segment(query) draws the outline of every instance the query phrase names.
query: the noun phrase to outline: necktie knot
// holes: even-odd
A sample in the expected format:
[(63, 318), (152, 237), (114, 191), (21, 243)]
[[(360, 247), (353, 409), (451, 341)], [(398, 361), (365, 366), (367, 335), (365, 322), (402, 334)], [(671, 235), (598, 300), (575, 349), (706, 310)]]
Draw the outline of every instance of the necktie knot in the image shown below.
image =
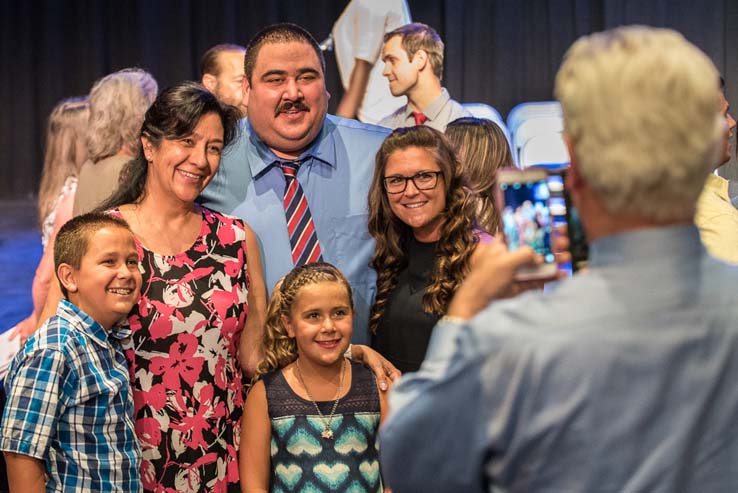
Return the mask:
[(424, 113), (420, 112), (412, 112), (412, 116), (414, 117), (416, 125), (422, 125), (427, 121), (427, 117)]
[(286, 178), (295, 178), (297, 174), (299, 167), (301, 163), (298, 161), (284, 161), (279, 163), (279, 164)]

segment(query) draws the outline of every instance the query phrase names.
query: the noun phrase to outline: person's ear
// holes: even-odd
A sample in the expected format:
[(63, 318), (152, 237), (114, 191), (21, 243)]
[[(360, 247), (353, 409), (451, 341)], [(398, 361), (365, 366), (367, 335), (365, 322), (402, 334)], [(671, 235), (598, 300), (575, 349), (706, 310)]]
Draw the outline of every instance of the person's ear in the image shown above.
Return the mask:
[(580, 190), (584, 183), (584, 180), (578, 168), (578, 164), (575, 153), (575, 146), (573, 138), (568, 134), (564, 132), (563, 137), (569, 156), (570, 165), (566, 175), (566, 181), (565, 185), (569, 191)]
[(414, 54), (412, 62), (415, 66), (416, 70), (419, 71), (423, 70), (428, 63), (429, 63), (427, 51), (420, 49)]
[(202, 85), (211, 92), (214, 93), (217, 86), (217, 79), (214, 75), (210, 74), (204, 74), (202, 77)]
[(286, 315), (281, 315), (281, 319), (284, 326), (287, 331), (287, 335), (291, 338), (295, 338), (296, 337), (293, 325), (292, 324), (290, 317)]
[(78, 289), (76, 275), (77, 271), (70, 265), (65, 263), (61, 263), (57, 269), (57, 276), (61, 283), (64, 287), (69, 293), (76, 293)]
[(248, 107), (249, 98), (250, 94), (250, 84), (247, 77), (245, 76), (244, 75), (243, 82), (243, 95), (242, 104), (247, 107)]
[(149, 162), (153, 160), (154, 145), (149, 139), (149, 138), (144, 135), (141, 136), (141, 141), (145, 159)]

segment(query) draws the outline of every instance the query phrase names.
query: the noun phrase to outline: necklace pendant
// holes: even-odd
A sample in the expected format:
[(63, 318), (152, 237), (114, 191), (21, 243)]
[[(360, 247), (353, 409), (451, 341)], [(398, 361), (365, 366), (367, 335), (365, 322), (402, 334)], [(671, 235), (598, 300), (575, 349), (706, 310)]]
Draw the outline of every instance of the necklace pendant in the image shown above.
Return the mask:
[(326, 429), (321, 433), (322, 438), (327, 439), (333, 439), (333, 434), (332, 430), (328, 429)]

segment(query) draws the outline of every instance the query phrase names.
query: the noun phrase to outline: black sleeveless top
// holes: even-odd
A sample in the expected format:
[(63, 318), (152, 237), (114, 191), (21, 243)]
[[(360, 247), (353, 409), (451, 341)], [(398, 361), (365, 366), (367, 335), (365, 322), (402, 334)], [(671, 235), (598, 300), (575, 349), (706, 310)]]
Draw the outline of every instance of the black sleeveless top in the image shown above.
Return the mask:
[(424, 358), (432, 331), (439, 317), (423, 312), (422, 303), (426, 288), (430, 285), (432, 272), (436, 262), (436, 252), (437, 242), (421, 243), (411, 236), (406, 245), (408, 264), (406, 268), (399, 272), (395, 289), (389, 295), (383, 316), (372, 339), (371, 346), (396, 366), (403, 373), (417, 371)]

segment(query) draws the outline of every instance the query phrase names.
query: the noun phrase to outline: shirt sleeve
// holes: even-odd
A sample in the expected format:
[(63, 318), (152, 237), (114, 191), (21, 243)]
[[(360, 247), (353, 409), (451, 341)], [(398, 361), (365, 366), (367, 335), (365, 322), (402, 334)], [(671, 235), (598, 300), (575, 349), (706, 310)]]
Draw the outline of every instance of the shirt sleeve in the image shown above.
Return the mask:
[(1, 430), (0, 449), (37, 458), (43, 460), (47, 453), (50, 442), (55, 437), (57, 421), (69, 405), (76, 376), (67, 363), (62, 351), (46, 348), (34, 352), (21, 359), (16, 369), (9, 372), (6, 383), (7, 399), (2, 419)]
[(429, 359), (425, 360), (419, 372), (403, 377), (392, 391), (390, 397), (390, 416), (381, 429), (380, 437), (382, 466), (388, 485), (396, 491), (421, 491), (430, 493), (456, 491), (486, 493), (495, 482), (494, 459), (503, 453), (514, 432), (516, 410), (520, 404), (519, 398), (522, 394), (508, 385), (511, 381), (520, 380), (520, 367), (516, 362), (494, 351), (490, 354), (488, 345), (480, 342), (489, 337), (472, 325), (440, 323), (435, 328), (428, 351)]
[(354, 18), (356, 27), (355, 58), (367, 61), (373, 65), (376, 63), (380, 55), (385, 32), (386, 14), (382, 8), (381, 1), (379, 4), (374, 0), (360, 0), (357, 5), (354, 14)]

